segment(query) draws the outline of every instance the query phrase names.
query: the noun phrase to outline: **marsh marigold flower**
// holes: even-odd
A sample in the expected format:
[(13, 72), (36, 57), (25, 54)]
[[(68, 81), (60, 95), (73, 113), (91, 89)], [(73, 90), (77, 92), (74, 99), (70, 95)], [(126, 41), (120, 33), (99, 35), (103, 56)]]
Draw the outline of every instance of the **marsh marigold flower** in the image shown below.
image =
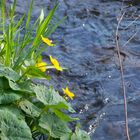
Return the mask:
[(53, 58), (50, 54), (50, 60), (53, 65), (54, 65), (55, 69), (60, 70), (58, 71), (62, 71), (63, 70), (58, 61), (56, 60), (58, 59)]
[(62, 89), (65, 94), (70, 98), (73, 100), (74, 96), (75, 96), (74, 93), (69, 90), (67, 86), (65, 89), (63, 87)]
[(35, 66), (41, 70), (43, 72), (47, 71), (46, 70), (46, 67), (47, 63), (42, 61), (42, 62), (35, 63), (37, 64)]
[(49, 39), (44, 37), (41, 35), (41, 37), (42, 41), (48, 45), (49, 46), (54, 46), (56, 45), (51, 42), (53, 41)]

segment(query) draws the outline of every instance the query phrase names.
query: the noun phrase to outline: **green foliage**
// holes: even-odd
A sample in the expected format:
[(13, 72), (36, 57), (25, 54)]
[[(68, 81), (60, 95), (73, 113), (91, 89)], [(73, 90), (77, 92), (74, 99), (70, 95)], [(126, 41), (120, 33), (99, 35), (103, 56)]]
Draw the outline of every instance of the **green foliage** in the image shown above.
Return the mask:
[(0, 105), (5, 105), (18, 101), (16, 100), (20, 100), (22, 96), (17, 94), (14, 92), (10, 90), (0, 90), (1, 95), (0, 98)]
[[(33, 0), (32, 0), (29, 11), (27, 15), (26, 23), (25, 27), (22, 27), (22, 23), (26, 15), (21, 16), (19, 20), (15, 20), (16, 16), (14, 12), (16, 8), (16, 0), (10, 8), (8, 12), (8, 20), (5, 16), (5, 0), (1, 0), (1, 18), (0, 18), (2, 26), (0, 37), (0, 140), (32, 140), (42, 133), (48, 136), (48, 140), (55, 138), (62, 140), (89, 140), (89, 137), (86, 132), (77, 128), (74, 134), (68, 126), (68, 123), (79, 119), (73, 118), (66, 114), (66, 112), (73, 113), (75, 112), (69, 103), (55, 90), (51, 87), (47, 87), (43, 85), (33, 83), (32, 80), (33, 78), (49, 80), (50, 76), (45, 73), (44, 69), (54, 68), (50, 65), (48, 66), (43, 66), (43, 69), (36, 64), (40, 63), (41, 65), (45, 63), (42, 62), (41, 53), (47, 47), (43, 43), (40, 38), (41, 34), (47, 36), (54, 32), (57, 27), (62, 21), (62, 19), (56, 23), (51, 24), (52, 19), (55, 12), (58, 6), (58, 4), (50, 11), (47, 17), (44, 16), (44, 12), (42, 10), (39, 17), (36, 21), (34, 25), (30, 25), (31, 14), (33, 5)], [(24, 29), (25, 33), (22, 38), (20, 33)], [(37, 50), (41, 47), (41, 51)]]
[(48, 131), (51, 137), (58, 138), (59, 138), (64, 135), (67, 134), (71, 133), (71, 131), (68, 127), (66, 123), (67, 122), (65, 122), (60, 119), (54, 114), (48, 113), (50, 114), (42, 114), (42, 115), (39, 121), (39, 126)]
[(88, 136), (87, 133), (85, 131), (81, 130), (77, 127), (76, 128), (75, 133), (72, 134), (71, 139), (72, 140), (90, 140), (89, 134)]
[(50, 108), (66, 109), (67, 110), (71, 112), (75, 112), (74, 111), (71, 107), (69, 103), (67, 102), (66, 101), (63, 97), (60, 96), (58, 92), (57, 92), (52, 88), (51, 87), (48, 89), (46, 89), (48, 88), (42, 85), (38, 85), (34, 87), (34, 92), (36, 93), (37, 99), (43, 103), (45, 105)]
[[(8, 67), (1, 65), (1, 73), (5, 73), (0, 75), (0, 80), (3, 86), (1, 86), (0, 91), (0, 105), (3, 107), (0, 107), (0, 118), (1, 122), (0, 126), (0, 130), (2, 130), (2, 135), (0, 135), (2, 140), (7, 138), (11, 139), (32, 139), (31, 136), (31, 132), (33, 138), (34, 136), (32, 132), (35, 131), (45, 134), (49, 134), (50, 137), (59, 138), (60, 138), (66, 135), (65, 134), (69, 135), (73, 133), (71, 131), (67, 124), (67, 122), (77, 120), (77, 118), (72, 118), (69, 116), (65, 114), (64, 110), (67, 110), (71, 112), (75, 112), (74, 111), (68, 102), (62, 97), (51, 87), (46, 87), (42, 85), (36, 84), (34, 84), (26, 79), (25, 81), (25, 79), (19, 82), (17, 82), (17, 77), (19, 77), (18, 73), (14, 72), (13, 70)], [(4, 128), (3, 124), (6, 124), (11, 129), (8, 129)], [(8, 70), (9, 73), (8, 77), (6, 72)], [(23, 138), (23, 134), (27, 135)], [(10, 110), (9, 107), (13, 107)], [(26, 132), (25, 130), (24, 128), (26, 128)], [(17, 131), (18, 128), (18, 133)], [(16, 134), (19, 133), (18, 135)], [(6, 138), (3, 137), (5, 136)]]
[(0, 129), (1, 131), (0, 136), (1, 140), (7, 140), (5, 139), (16, 140), (32, 140), (32, 135), (30, 129), (26, 123), (25, 120), (20, 118), (20, 116), (17, 116), (15, 111), (15, 113), (13, 113), (13, 112), (6, 109), (0, 109)]
[(74, 133), (72, 133), (68, 134), (68, 133), (64, 135), (59, 139), (61, 140), (90, 140), (90, 139), (89, 135), (85, 132), (86, 131), (80, 130), (77, 126), (76, 129)]

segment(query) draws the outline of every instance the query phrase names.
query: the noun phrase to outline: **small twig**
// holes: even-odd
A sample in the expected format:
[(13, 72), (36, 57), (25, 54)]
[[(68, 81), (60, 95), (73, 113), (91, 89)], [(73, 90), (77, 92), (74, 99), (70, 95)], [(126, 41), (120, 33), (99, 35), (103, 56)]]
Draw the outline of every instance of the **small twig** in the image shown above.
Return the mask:
[(126, 42), (122, 47), (124, 47), (136, 36), (137, 32), (133, 34)]
[(128, 125), (128, 114), (127, 103), (126, 90), (124, 78), (124, 74), (122, 61), (120, 52), (119, 41), (119, 30), (120, 24), (125, 14), (125, 11), (121, 16), (118, 21), (116, 32), (116, 37), (115, 38), (116, 42), (116, 46), (118, 55), (120, 68), (121, 74), (121, 78), (123, 93), (124, 100), (124, 104), (125, 118), (125, 127), (127, 139), (130, 140), (129, 130)]

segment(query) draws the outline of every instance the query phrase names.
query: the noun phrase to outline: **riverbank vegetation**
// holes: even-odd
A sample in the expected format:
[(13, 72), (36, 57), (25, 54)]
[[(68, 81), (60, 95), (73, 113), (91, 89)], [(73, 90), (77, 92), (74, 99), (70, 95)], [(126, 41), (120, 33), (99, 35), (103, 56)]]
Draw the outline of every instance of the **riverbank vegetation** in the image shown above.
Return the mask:
[(73, 100), (75, 96), (73, 92), (67, 86), (62, 89), (64, 96), (61, 96), (52, 86), (50, 87), (40, 84), (34, 83), (34, 78), (39, 80), (43, 79), (50, 80), (50, 76), (45, 72), (54, 69), (57, 71), (63, 71), (64, 69), (61, 65), (57, 59), (50, 55), (50, 62), (46, 63), (42, 58), (41, 54), (45, 51), (47, 47), (55, 47), (55, 43), (49, 38), (50, 36), (64, 19), (58, 21), (54, 21), (53, 17), (58, 6), (58, 4), (56, 4), (46, 17), (42, 9), (38, 18), (33, 25), (30, 24), (33, 5), (33, 1), (31, 2), (29, 11), (27, 15), (25, 14), (20, 17), (15, 14), (16, 8), (16, 0), (14, 0), (13, 5), (6, 9), (6, 0), (1, 0), (1, 5), (0, 42), (0, 139), (3, 140), (7, 139), (14, 140), (28, 140), (37, 139), (41, 135), (45, 135), (44, 139), (53, 140), (51, 139), (70, 140), (89, 140), (90, 138), (88, 134), (84, 131), (80, 129), (78, 124), (73, 132), (69, 126), (69, 123), (73, 121), (78, 121), (78, 118), (72, 118), (69, 114), (75, 112), (66, 98)]

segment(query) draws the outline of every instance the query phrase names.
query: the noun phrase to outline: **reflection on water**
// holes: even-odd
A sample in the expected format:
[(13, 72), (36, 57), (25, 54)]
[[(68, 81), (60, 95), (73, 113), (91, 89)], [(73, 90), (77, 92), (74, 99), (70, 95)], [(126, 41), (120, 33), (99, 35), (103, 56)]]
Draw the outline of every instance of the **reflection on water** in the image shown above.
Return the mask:
[[(76, 98), (72, 103), (77, 113), (72, 116), (78, 116), (81, 120), (82, 127), (89, 133), (94, 140), (125, 140), (124, 123), (124, 119), (123, 96), (120, 84), (120, 74), (114, 39), (117, 22), (117, 17), (120, 11), (121, 1), (122, 0), (60, 0), (60, 5), (56, 16), (62, 17), (67, 16), (65, 23), (61, 25), (51, 37), (58, 42), (57, 47), (48, 49), (49, 50), (42, 55), (47, 62), (49, 53), (58, 58), (62, 65), (70, 69), (61, 73), (49, 72), (53, 74), (52, 81), (53, 85), (61, 92), (61, 88), (69, 85), (70, 89), (76, 94)], [(140, 113), (139, 109), (140, 97), (140, 48), (139, 46), (140, 42), (140, 21), (138, 18), (128, 29), (127, 26), (140, 15), (139, 1), (133, 1), (137, 5), (132, 6), (131, 0), (125, 0), (125, 5), (126, 14), (120, 28), (120, 40), (121, 38), (120, 46), (123, 46), (128, 39), (136, 32), (137, 33), (133, 39), (125, 47), (121, 48), (121, 53), (124, 65), (125, 77), (127, 92), (129, 125), (131, 138), (134, 140), (140, 140)], [(40, 9), (42, 7), (47, 15), (48, 10), (54, 5), (54, 0), (35, 0), (35, 4), (33, 14), (33, 19), (39, 15)], [(29, 4), (29, 0), (17, 0), (17, 13), (22, 14), (27, 11)], [(13, 0), (9, 0), (11, 3)], [(45, 81), (47, 85), (49, 84)]]

